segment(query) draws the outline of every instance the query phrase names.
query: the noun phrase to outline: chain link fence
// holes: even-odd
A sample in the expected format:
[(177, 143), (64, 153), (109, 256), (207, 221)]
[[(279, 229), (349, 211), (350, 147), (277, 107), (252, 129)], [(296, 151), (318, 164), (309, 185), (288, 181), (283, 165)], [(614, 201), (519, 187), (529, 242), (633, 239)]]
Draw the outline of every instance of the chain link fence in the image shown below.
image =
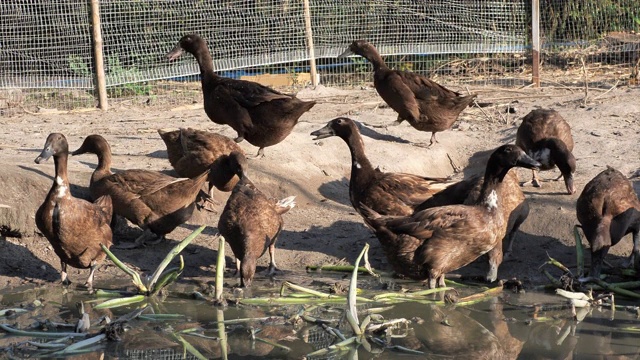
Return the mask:
[[(310, 68), (305, 28), (304, 1), (282, 0), (231, 0), (211, 1), (189, 0), (100, 0), (100, 14), (108, 101), (136, 98), (157, 100), (175, 104), (201, 100), (197, 64), (191, 56), (184, 56), (174, 63), (167, 62), (165, 55), (185, 33), (198, 33), (208, 40), (215, 68), (222, 76), (253, 79), (257, 75), (268, 73), (279, 77), (280, 85), (299, 87), (308, 85)], [(371, 82), (371, 66), (361, 57), (336, 58), (353, 39), (366, 39), (376, 46), (391, 67), (425, 74), (445, 84), (520, 86), (531, 83), (531, 0), (436, 0), (427, 2), (414, 0), (309, 0), (309, 9), (317, 68), (321, 85), (343, 87), (360, 86)], [(32, 0), (5, 0), (0, 5), (0, 109), (45, 107), (63, 109), (95, 106), (95, 65), (93, 53), (91, 5), (89, 0), (63, 0), (55, 2)], [(637, 82), (640, 38), (634, 31), (640, 30), (640, 2), (633, 0), (540, 0), (540, 26), (542, 39), (541, 78), (543, 84), (570, 84), (585, 74), (604, 86)]]

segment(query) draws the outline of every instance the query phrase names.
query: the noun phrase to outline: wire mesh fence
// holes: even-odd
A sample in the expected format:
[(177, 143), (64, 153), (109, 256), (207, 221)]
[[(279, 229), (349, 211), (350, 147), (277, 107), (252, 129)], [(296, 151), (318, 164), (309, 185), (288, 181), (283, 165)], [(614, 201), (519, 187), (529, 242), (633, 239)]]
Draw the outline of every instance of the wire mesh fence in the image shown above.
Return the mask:
[[(418, 1), (414, 0), (309, 0), (309, 11), (320, 84), (332, 86), (360, 86), (371, 82), (371, 66), (361, 57), (336, 58), (353, 39), (366, 39), (377, 47), (390, 67), (422, 73), (446, 84), (521, 86), (531, 82), (531, 1), (489, 0)], [(279, 0), (168, 1), (164, 0), (101, 0), (100, 12), (107, 91), (111, 100), (141, 96), (176, 103), (198, 99), (198, 67), (193, 58), (186, 56), (171, 64), (164, 56), (185, 33), (197, 33), (208, 40), (216, 71), (223, 76), (252, 79), (255, 74), (271, 73), (285, 79), (284, 83), (294, 87), (308, 85), (310, 68), (306, 34), (303, 1)], [(7, 0), (0, 3), (0, 109), (17, 106), (69, 108), (95, 106), (94, 94), (96, 67), (94, 62), (90, 3), (86, 0), (64, 0), (53, 2), (30, 0)], [(640, 30), (640, 3), (636, 0), (540, 0), (540, 11), (542, 42), (542, 81), (550, 83), (561, 81), (571, 82), (573, 73), (581, 69), (605, 83), (627, 83), (637, 81), (640, 38), (634, 31)]]

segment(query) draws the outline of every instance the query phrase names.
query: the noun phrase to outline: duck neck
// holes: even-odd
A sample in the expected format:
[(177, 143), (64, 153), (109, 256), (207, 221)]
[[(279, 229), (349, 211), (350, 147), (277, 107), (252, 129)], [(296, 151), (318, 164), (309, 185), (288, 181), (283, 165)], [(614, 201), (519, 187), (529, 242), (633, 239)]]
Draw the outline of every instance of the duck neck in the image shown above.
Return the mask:
[(350, 186), (360, 188), (372, 179), (374, 170), (373, 167), (366, 156), (364, 149), (364, 144), (360, 135), (356, 132), (354, 132), (345, 140), (348, 144), (351, 155), (352, 162)]
[(96, 168), (92, 176), (91, 181), (92, 183), (98, 181), (103, 178), (112, 174), (110, 168), (112, 161), (112, 155), (110, 150), (102, 150), (97, 152), (98, 163)]
[(213, 62), (212, 57), (206, 45), (203, 49), (199, 49), (194, 55), (199, 65), (200, 70), (201, 74), (201, 80), (203, 87), (208, 85), (210, 81), (214, 80), (218, 77), (215, 73), (213, 69)]
[(373, 65), (374, 69), (374, 71), (377, 71), (383, 69), (388, 69), (387, 65), (386, 64), (381, 56), (378, 52), (372, 52), (364, 55), (365, 58)]
[(497, 191), (497, 189), (500, 183), (506, 175), (509, 169), (492, 169), (488, 167), (484, 179), (479, 198), (479, 205), (485, 206), (489, 211), (493, 211), (497, 209), (499, 205), (499, 201)]
[(69, 190), (68, 171), (68, 152), (62, 152), (54, 156), (55, 173), (55, 177), (53, 186), (51, 191), (55, 191), (55, 196), (58, 198), (69, 198), (70, 196)]

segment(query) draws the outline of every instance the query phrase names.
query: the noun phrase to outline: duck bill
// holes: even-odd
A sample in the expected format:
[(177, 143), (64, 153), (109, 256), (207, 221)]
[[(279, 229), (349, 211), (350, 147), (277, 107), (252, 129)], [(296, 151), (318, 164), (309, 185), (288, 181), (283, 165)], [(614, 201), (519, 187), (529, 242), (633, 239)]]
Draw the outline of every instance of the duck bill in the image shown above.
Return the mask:
[(87, 152), (82, 145), (81, 147), (80, 147), (74, 151), (73, 151), (70, 153), (72, 156), (84, 154)]
[(335, 134), (329, 124), (328, 124), (322, 128), (315, 131), (310, 134), (312, 136), (316, 136), (312, 139), (314, 140), (318, 140), (326, 138), (333, 136), (335, 136)]
[(541, 163), (540, 163), (524, 153), (517, 159), (516, 166), (531, 169), (537, 170), (541, 167)]
[(575, 185), (574, 184), (574, 180), (572, 174), (567, 174), (569, 175), (564, 176), (565, 186), (566, 184), (567, 193), (570, 195), (574, 194), (576, 191)]
[(349, 48), (347, 48), (344, 52), (337, 56), (339, 58), (345, 58), (349, 56), (354, 54), (354, 52)]
[(184, 52), (180, 45), (177, 45), (166, 55), (168, 60), (171, 61), (173, 61), (182, 55)]
[(51, 148), (51, 146), (46, 146), (42, 151), (38, 157), (34, 160), (36, 164), (40, 164), (42, 162), (47, 160), (53, 155), (53, 151)]

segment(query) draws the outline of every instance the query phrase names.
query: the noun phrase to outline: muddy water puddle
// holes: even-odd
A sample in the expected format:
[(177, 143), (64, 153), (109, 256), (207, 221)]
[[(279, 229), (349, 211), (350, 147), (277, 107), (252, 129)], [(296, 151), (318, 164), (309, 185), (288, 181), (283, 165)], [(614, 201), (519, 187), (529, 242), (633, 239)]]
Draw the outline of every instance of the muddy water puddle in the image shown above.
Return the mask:
[[(258, 305), (231, 301), (227, 307), (215, 307), (207, 295), (200, 297), (195, 285), (177, 284), (163, 297), (149, 298), (134, 304), (108, 309), (94, 309), (102, 300), (80, 288), (64, 288), (58, 284), (1, 293), (1, 309), (22, 309), (0, 317), (0, 322), (21, 330), (36, 332), (73, 332), (82, 314), (81, 302), (90, 321), (89, 334), (95, 335), (108, 328), (109, 337), (67, 353), (59, 352), (64, 347), (82, 340), (44, 338), (5, 333), (0, 339), (1, 357), (5, 358), (148, 359), (191, 359), (236, 358), (311, 359), (371, 358), (388, 359), (408, 358), (433, 359), (524, 359), (537, 358), (560, 359), (585, 359), (607, 357), (637, 357), (640, 353), (640, 322), (632, 303), (616, 298), (617, 311), (605, 306), (576, 310), (576, 321), (567, 300), (556, 295), (538, 292), (517, 293), (509, 289), (464, 304), (443, 304), (444, 293), (429, 294), (418, 301), (363, 301), (390, 291), (381, 289), (391, 286), (396, 292), (401, 289), (416, 291), (425, 290), (419, 284), (361, 277), (358, 284), (362, 289), (358, 303), (359, 322), (370, 314), (369, 329), (359, 341), (348, 342), (337, 351), (313, 354), (318, 351), (349, 340), (354, 334), (344, 317), (346, 304), (338, 299), (321, 300), (286, 288), (284, 296), (292, 302), (276, 301)], [(286, 280), (328, 293), (330, 288), (340, 291), (344, 275), (323, 273), (288, 275)], [(228, 297), (280, 299), (281, 281), (257, 280), (250, 292), (228, 291)], [(446, 292), (462, 299), (486, 290), (475, 285)], [(122, 332), (115, 332), (106, 322), (107, 317), (112, 323), (127, 316), (131, 317), (122, 323)], [(113, 289), (123, 288), (125, 284), (115, 284), (101, 285)], [(57, 348), (42, 347), (57, 343), (64, 344)]]

